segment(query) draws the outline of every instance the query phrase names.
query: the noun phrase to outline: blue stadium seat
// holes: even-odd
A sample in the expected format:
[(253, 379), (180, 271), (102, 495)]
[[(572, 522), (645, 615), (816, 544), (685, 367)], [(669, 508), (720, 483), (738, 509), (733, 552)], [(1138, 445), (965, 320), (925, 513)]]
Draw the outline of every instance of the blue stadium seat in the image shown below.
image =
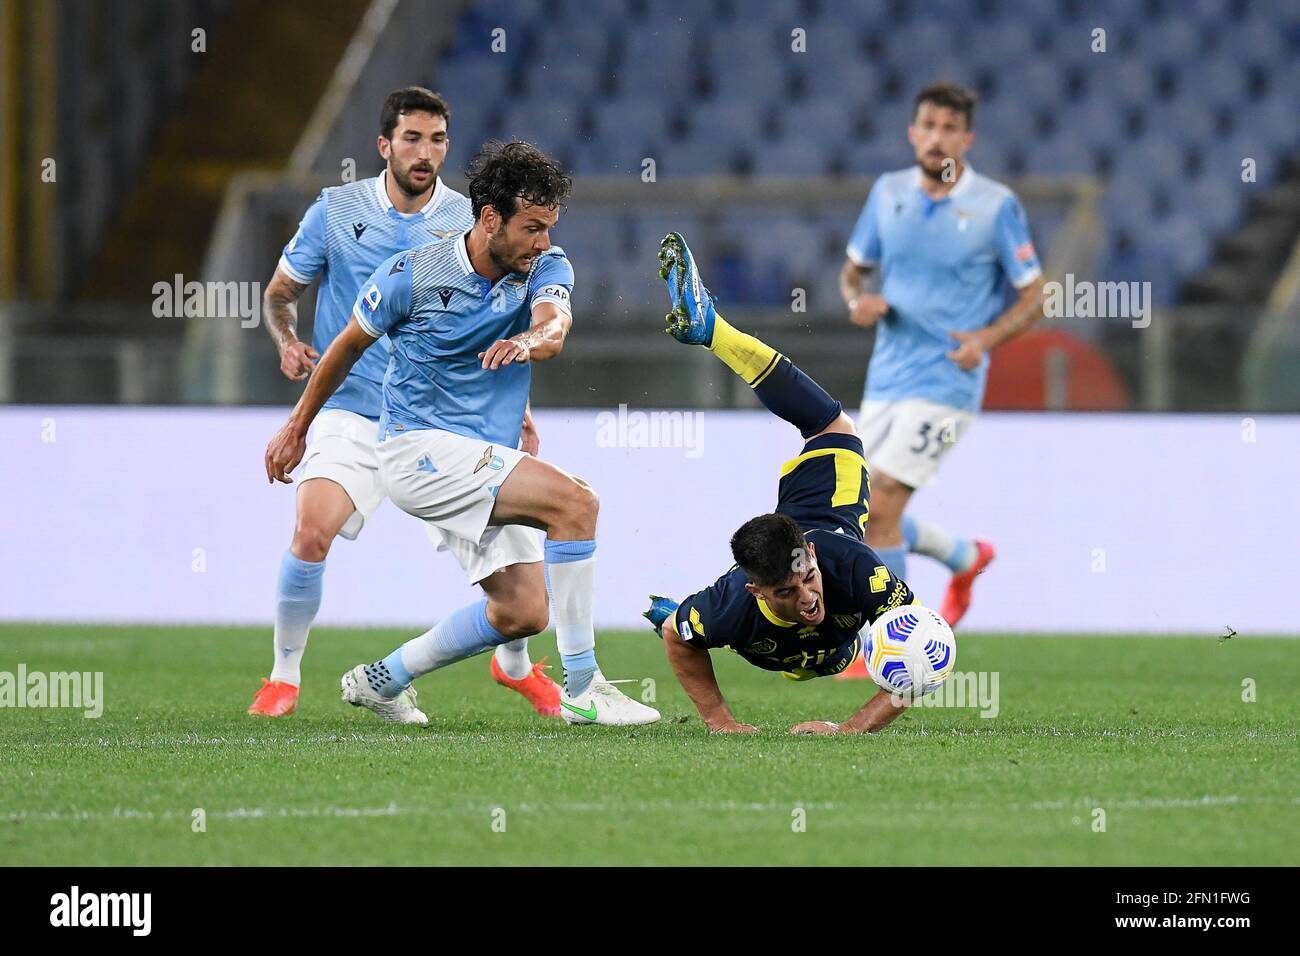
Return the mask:
[(461, 56), (444, 61), (438, 75), (436, 84), (438, 91), (447, 97), (455, 116), (458, 109), (474, 109), (479, 112), (484, 112), (484, 106), (502, 98), (505, 92), (508, 76), (499, 62), (493, 62), (490, 54)]
[(1294, 88), (1288, 91), (1278, 91), (1265, 98), (1248, 101), (1243, 109), (1239, 128), (1249, 130), (1270, 146), (1276, 148), (1292, 148), (1300, 141), (1300, 101)]
[(1051, 137), (1026, 144), (1027, 172), (1044, 175), (1089, 175), (1094, 172), (1095, 164), (1093, 149), (1077, 137), (1064, 132)]
[(1287, 59), (1289, 42), (1291, 46), (1293, 63), (1296, 37), (1293, 29), (1279, 28), (1275, 18), (1289, 7), (1294, 15), (1295, 5), (1280, 2), (1275, 9), (1266, 15), (1254, 15), (1225, 30), (1220, 37), (1220, 49), (1231, 50), (1244, 59), (1254, 62), (1269, 63), (1280, 63)]
[(1185, 187), (1187, 204), (1210, 234), (1222, 234), (1238, 225), (1244, 208), (1247, 186), (1236, 180), (1219, 177), (1204, 176)]
[(1117, 108), (1094, 94), (1077, 107), (1065, 107), (1057, 112), (1058, 130), (1070, 133), (1090, 146), (1100, 149), (1122, 148), (1129, 138), (1125, 129), (1126, 111)]
[(754, 174), (762, 176), (787, 176), (818, 175), (826, 172), (827, 160), (821, 139), (801, 136), (790, 136), (784, 138), (769, 140), (760, 140), (750, 146), (748, 152)]
[(668, 139), (670, 117), (667, 105), (660, 99), (621, 97), (597, 103), (592, 110), (595, 134), (609, 144), (632, 145), (646, 155), (654, 148)]
[(1092, 65), (1088, 78), (1090, 94), (1113, 106), (1117, 104), (1143, 106), (1155, 99), (1156, 94), (1152, 67), (1145, 61), (1136, 57), (1122, 57), (1117, 53), (1107, 53), (1090, 61)]
[(575, 137), (581, 119), (585, 112), (585, 107), (580, 101), (549, 98), (542, 102), (531, 100), (519, 100), (503, 109), (502, 133), (507, 137), (520, 139), (531, 142), (549, 152), (558, 152)]
[(1216, 137), (1216, 124), (1214, 112), (1204, 101), (1187, 96), (1181, 96), (1173, 100), (1154, 103), (1142, 113), (1147, 134), (1173, 139), (1180, 139), (1187, 143), (1206, 143)]
[[(1106, 251), (1107, 268), (1146, 270), (1168, 301), (1182, 278), (1205, 263), (1216, 238), (1239, 223), (1247, 200), (1276, 178), (1284, 154), (1300, 145), (1300, 4), (1207, 0), (1044, 0), (1030, 5), (1002, 0), (815, 0), (790, 6), (771, 0), (608, 0), (553, 0), (545, 6), (485, 0), (465, 14), (437, 82), (455, 110), (452, 161), (458, 164), (490, 131), (533, 138), (585, 175), (639, 176), (644, 157), (655, 157), (660, 178), (731, 173), (739, 168), (757, 175), (875, 174), (914, 163), (906, 135), (914, 91), (935, 79), (952, 79), (980, 89), (972, 165), (985, 174), (1109, 174), (1102, 210), (1110, 236), (1128, 240), (1122, 254)], [(781, 220), (729, 234), (726, 279), (759, 302), (790, 275), (809, 282), (813, 301), (836, 304), (835, 277), (843, 242), (864, 197), (852, 197), (841, 219)], [(697, 228), (688, 208), (661, 215), (611, 218), (576, 249), (602, 276), (589, 287), (601, 295), (656, 296), (652, 255), (668, 227)], [(491, 55), (486, 47), (494, 26), (508, 29), (508, 53)], [(790, 30), (807, 29), (808, 52), (792, 52)], [(1106, 27), (1107, 52), (1093, 54), (1091, 30)], [(1244, 157), (1256, 162), (1257, 183), (1240, 182)], [(1060, 222), (1034, 222), (1040, 246)]]
[(1221, 52), (1197, 63), (1196, 68), (1184, 72), (1181, 78), (1181, 92), (1183, 96), (1208, 104), (1236, 104), (1248, 96), (1248, 82), (1245, 64), (1235, 56)]
[(729, 147), (756, 142), (764, 138), (764, 130), (769, 110), (779, 105), (748, 99), (725, 99), (715, 98), (694, 104), (689, 111), (690, 135), (694, 141), (712, 140), (721, 147)]

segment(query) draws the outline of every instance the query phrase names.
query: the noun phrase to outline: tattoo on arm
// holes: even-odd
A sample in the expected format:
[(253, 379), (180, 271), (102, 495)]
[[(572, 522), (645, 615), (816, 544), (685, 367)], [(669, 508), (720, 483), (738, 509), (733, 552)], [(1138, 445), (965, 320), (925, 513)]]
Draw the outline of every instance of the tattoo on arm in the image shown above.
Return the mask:
[(263, 316), (266, 327), (278, 350), (282, 351), (288, 345), (297, 340), (296, 330), (297, 318), (297, 301), (307, 286), (277, 271), (266, 290), (263, 301)]

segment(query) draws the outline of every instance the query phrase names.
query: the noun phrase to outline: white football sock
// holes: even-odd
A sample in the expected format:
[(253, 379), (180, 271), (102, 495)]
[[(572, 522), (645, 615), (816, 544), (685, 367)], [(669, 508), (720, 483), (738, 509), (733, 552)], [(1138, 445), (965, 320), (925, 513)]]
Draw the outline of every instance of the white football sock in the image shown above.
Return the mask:
[(978, 556), (974, 543), (967, 539), (956, 538), (938, 526), (923, 521), (912, 519), (915, 529), (915, 542), (909, 541), (911, 551), (937, 560), (945, 564), (956, 573), (968, 570)]
[(509, 677), (517, 680), (526, 677), (532, 667), (532, 662), (528, 653), (528, 638), (524, 637), (510, 641), (497, 647), (494, 655), (497, 663), (501, 670)]

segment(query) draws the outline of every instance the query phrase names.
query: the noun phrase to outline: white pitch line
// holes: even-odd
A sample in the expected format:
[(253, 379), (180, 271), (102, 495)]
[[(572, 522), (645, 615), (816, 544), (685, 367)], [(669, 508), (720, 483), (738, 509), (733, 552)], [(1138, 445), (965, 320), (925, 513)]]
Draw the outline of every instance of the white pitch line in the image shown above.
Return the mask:
[[(658, 800), (625, 802), (537, 802), (427, 806), (403, 806), (393, 803), (378, 807), (353, 807), (329, 805), (310, 807), (243, 807), (206, 811), (206, 819), (233, 821), (336, 818), (372, 818), (414, 816), (441, 816), (470, 813), (487, 814), (500, 807), (515, 813), (557, 814), (603, 812), (615, 808), (621, 813), (670, 812), (746, 812), (787, 814), (797, 806), (810, 811), (847, 811), (854, 814), (860, 809), (896, 815), (929, 814), (958, 811), (1000, 814), (1025, 810), (1046, 812), (1101, 807), (1108, 810), (1207, 809), (1243, 806), (1300, 806), (1300, 797), (1258, 797), (1208, 794), (1194, 797), (1131, 797), (1116, 799), (1079, 797), (1019, 804), (931, 801), (864, 804), (862, 808), (831, 802), (800, 801), (776, 802), (701, 801)], [(192, 818), (192, 810), (151, 810), (117, 807), (112, 810), (0, 811), (0, 822), (166, 821)]]

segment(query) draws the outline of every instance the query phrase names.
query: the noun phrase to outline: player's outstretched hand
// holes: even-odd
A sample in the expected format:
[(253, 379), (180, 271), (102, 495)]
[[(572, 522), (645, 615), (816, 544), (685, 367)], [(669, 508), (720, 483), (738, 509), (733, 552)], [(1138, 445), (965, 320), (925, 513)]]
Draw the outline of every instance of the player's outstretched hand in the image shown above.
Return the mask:
[(287, 346), (281, 353), (281, 369), (283, 374), (291, 380), (300, 380), (306, 378), (320, 357), (319, 353), (307, 343), (300, 341), (295, 341)]
[(789, 733), (793, 735), (823, 735), (836, 734), (841, 732), (839, 725), (833, 722), (825, 721), (806, 721), (793, 726)]
[(482, 360), (482, 368), (492, 370), (514, 363), (528, 363), (530, 356), (530, 350), (518, 342), (511, 339), (504, 339), (495, 341), (484, 353), (479, 353), (478, 357)]
[(292, 483), (292, 478), (288, 475), (301, 461), (306, 449), (305, 436), (297, 429), (287, 422), (277, 433), (268, 444), (265, 456), (265, 464), (268, 482), (279, 481), (283, 483)]
[(716, 727), (710, 728), (712, 733), (719, 734), (747, 734), (759, 732), (759, 728), (755, 726), (738, 722), (734, 720), (730, 720), (725, 723)]

